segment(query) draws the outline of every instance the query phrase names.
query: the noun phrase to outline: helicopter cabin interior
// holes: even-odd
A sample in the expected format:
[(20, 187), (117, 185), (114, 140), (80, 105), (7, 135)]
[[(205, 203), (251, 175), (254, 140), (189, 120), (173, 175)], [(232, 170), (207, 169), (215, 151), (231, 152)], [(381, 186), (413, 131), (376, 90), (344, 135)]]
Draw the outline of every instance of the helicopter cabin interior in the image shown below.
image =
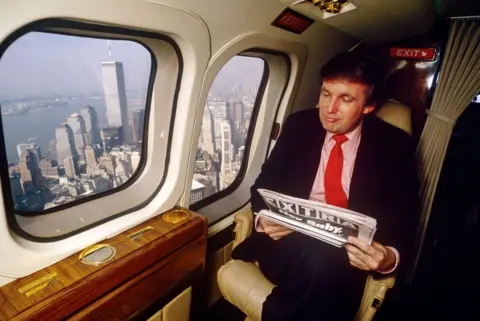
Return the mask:
[(318, 107), (321, 85), (320, 70), (332, 57), (347, 50), (371, 59), (385, 70), (383, 104), (376, 107), (373, 115), (409, 134), (416, 147), (420, 207), (414, 245), (402, 261), (406, 275), (377, 278), (369, 276), (356, 320), (480, 320), (477, 304), (480, 277), (474, 262), (480, 247), (479, 149), (480, 93), (480, 2), (469, 0), (215, 0), (203, 1), (181, 0), (0, 0), (0, 179), (0, 320), (143, 320), (182, 321), (261, 320), (262, 304), (274, 287), (254, 264), (231, 259), (232, 250), (252, 233), (254, 217), (250, 205), (250, 190), (291, 114)]

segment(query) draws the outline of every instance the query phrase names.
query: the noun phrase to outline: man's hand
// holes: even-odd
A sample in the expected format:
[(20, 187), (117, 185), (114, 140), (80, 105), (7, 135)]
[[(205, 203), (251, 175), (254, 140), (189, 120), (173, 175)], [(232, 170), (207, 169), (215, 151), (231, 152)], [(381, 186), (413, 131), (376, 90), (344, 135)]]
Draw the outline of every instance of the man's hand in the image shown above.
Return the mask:
[(282, 225), (277, 224), (270, 220), (260, 217), (259, 220), (259, 225), (268, 236), (275, 240), (278, 240), (283, 237), (293, 232), (294, 231)]
[(379, 271), (377, 272), (388, 271), (394, 267), (396, 260), (396, 256), (389, 248), (385, 247), (379, 243), (373, 241), (371, 245), (352, 236), (348, 236), (348, 242), (345, 246), (351, 265), (365, 271)]

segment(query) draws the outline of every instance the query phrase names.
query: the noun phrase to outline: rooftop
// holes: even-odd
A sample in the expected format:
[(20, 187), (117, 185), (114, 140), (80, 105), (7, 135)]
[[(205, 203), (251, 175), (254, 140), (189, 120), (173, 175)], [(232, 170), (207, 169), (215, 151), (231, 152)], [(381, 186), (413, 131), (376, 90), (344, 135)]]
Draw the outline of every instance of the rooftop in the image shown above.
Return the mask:
[(199, 182), (195, 180), (192, 180), (191, 190), (199, 190), (197, 189), (205, 188), (205, 186)]

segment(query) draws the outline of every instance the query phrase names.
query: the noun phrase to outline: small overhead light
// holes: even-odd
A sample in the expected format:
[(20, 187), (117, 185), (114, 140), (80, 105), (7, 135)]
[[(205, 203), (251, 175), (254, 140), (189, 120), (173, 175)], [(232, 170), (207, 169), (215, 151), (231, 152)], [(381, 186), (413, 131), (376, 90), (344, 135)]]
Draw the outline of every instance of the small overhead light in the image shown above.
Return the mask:
[(348, 4), (348, 0), (310, 0), (310, 2), (311, 2), (320, 9), (332, 14), (336, 14), (340, 13), (343, 7)]
[(298, 10), (303, 11), (308, 14), (312, 14), (321, 19), (327, 19), (359, 8), (354, 4), (348, 0), (278, 0), (283, 3), (288, 3), (291, 7), (299, 5)]
[(340, 13), (344, 5), (345, 5), (349, 2), (346, 0), (332, 0), (327, 4), (327, 8), (324, 10), (329, 13), (336, 14)]
[(326, 10), (328, 6), (328, 5), (331, 0), (312, 0), (313, 4), (318, 7), (319, 7), (320, 10)]

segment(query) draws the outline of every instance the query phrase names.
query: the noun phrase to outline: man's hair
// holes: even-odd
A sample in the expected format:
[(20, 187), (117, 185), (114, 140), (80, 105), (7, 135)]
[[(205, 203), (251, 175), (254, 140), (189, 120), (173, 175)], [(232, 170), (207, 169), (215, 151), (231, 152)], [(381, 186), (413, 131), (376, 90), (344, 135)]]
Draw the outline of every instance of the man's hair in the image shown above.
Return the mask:
[(364, 57), (352, 52), (345, 52), (337, 55), (332, 58), (322, 67), (320, 75), (322, 80), (333, 80), (335, 79), (344, 80), (356, 83), (361, 83), (369, 86), (370, 89), (367, 95), (366, 105), (378, 105), (383, 97), (381, 96), (384, 79), (384, 74), (372, 57)]

